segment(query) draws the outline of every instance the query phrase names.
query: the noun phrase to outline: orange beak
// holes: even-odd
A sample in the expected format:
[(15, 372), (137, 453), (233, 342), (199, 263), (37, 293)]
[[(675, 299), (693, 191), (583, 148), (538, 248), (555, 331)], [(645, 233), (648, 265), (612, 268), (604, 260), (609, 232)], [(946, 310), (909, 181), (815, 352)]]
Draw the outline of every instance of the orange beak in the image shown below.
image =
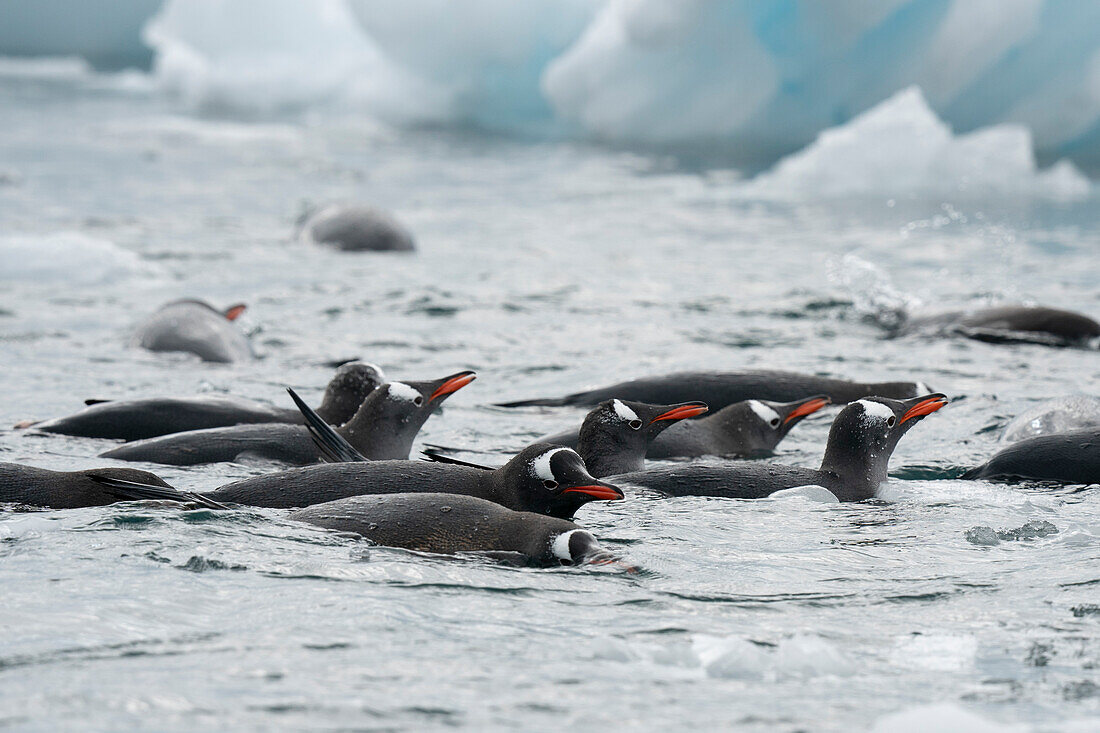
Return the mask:
[(248, 307), (244, 304), (235, 304), (224, 311), (224, 315), (227, 320), (232, 321), (236, 320)]
[(615, 486), (604, 484), (588, 485), (571, 487), (561, 492), (562, 494), (577, 493), (583, 494), (598, 500), (619, 500), (624, 498), (623, 492)]
[(792, 420), (806, 416), (818, 411), (831, 403), (830, 397), (814, 397), (799, 405), (786, 416), (784, 420), (784, 425)]
[(921, 400), (908, 410), (900, 419), (900, 423), (903, 423), (910, 419), (928, 415), (940, 409), (948, 403), (947, 398), (943, 395), (936, 395)]
[(690, 418), (704, 414), (710, 409), (704, 402), (689, 402), (680, 404), (652, 419), (650, 424), (658, 421), (667, 420), (680, 420)]
[(429, 402), (433, 401), (438, 398), (455, 392), (469, 384), (476, 379), (476, 373), (472, 371), (465, 371), (452, 376), (448, 378), (433, 392), (429, 398)]

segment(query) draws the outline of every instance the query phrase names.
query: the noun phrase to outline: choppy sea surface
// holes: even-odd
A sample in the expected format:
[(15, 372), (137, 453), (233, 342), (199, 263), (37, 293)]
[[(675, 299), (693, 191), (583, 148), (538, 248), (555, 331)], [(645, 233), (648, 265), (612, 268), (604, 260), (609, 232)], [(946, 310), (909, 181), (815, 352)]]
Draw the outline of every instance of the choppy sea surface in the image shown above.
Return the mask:
[[(0, 511), (0, 727), (35, 730), (357, 729), (425, 730), (464, 726), (486, 730), (886, 730), (900, 710), (927, 728), (971, 714), (1011, 730), (1094, 730), (1100, 715), (1100, 491), (1017, 487), (948, 478), (993, 454), (1002, 425), (1041, 400), (1100, 389), (1098, 352), (915, 337), (887, 340), (878, 324), (897, 310), (1029, 301), (1100, 315), (1097, 197), (1062, 205), (1023, 199), (767, 200), (748, 194), (738, 175), (658, 155), (449, 130), (385, 128), (353, 115), (320, 114), (256, 121), (189, 116), (132, 79), (110, 80), (49, 66), (0, 78), (0, 460), (66, 470), (103, 466), (109, 442), (12, 431), (14, 422), (73, 413), (85, 399), (224, 392), (288, 405), (284, 385), (315, 399), (332, 371), (325, 362), (356, 357), (379, 363), (394, 378), (429, 379), (470, 367), (481, 376), (424, 427), (422, 441), (468, 447), (487, 462), (581, 419), (580, 409), (503, 410), (490, 404), (680, 369), (778, 368), (866, 380), (921, 379), (953, 400), (902, 439), (878, 501), (861, 504), (642, 498), (585, 507), (577, 520), (644, 570), (635, 574), (583, 568), (521, 569), (374, 547), (291, 522), (275, 510), (193, 511), (137, 504), (65, 511)], [(224, 367), (127, 347), (128, 332), (141, 317), (175, 296), (250, 304), (242, 320), (262, 359)], [(393, 210), (418, 237), (414, 256), (337, 253), (296, 240), (294, 223), (306, 202), (365, 201)], [(274, 468), (259, 464), (219, 464), (189, 469), (150, 467), (178, 486), (199, 490)], [(819, 461), (833, 410), (799, 425), (774, 460), (808, 466)]]

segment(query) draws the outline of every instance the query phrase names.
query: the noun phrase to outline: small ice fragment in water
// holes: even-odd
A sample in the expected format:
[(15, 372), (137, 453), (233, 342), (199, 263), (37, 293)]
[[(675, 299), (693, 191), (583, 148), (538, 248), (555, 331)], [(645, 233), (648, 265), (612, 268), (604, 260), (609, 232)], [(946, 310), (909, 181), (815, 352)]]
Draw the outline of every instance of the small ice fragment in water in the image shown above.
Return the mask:
[(1017, 529), (995, 531), (989, 526), (977, 526), (966, 531), (965, 536), (969, 542), (979, 545), (995, 545), (1002, 541), (1012, 541), (1029, 540), (1059, 533), (1056, 526), (1046, 520), (1030, 520)]
[(806, 485), (781, 490), (774, 492), (767, 497), (769, 499), (787, 499), (795, 497), (800, 497), (812, 501), (824, 503), (839, 503), (839, 499), (828, 489), (819, 485)]

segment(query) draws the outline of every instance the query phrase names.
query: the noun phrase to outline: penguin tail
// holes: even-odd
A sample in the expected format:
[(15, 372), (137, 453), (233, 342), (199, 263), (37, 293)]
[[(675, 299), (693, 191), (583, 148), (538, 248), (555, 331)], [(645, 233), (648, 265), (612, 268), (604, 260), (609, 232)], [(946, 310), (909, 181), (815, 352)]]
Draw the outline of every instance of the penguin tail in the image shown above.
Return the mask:
[(509, 408), (535, 406), (565, 406), (571, 404), (569, 396), (561, 398), (542, 398), (501, 403), (494, 403), (494, 406)]
[(456, 465), (490, 471), (495, 470), (495, 468), (461, 460), (443, 454), (435, 449), (429, 448), (422, 451), (423, 460), (430, 462), (435, 462)]
[(334, 463), (351, 462), (364, 462), (368, 460), (353, 446), (299, 397), (293, 389), (288, 387), (288, 392), (305, 419), (306, 427), (313, 441), (325, 461)]
[(984, 466), (981, 466), (967, 470), (957, 478), (965, 480), (975, 480), (981, 478), (981, 473)]
[(122, 500), (134, 501), (141, 500), (168, 500), (183, 503), (191, 503), (212, 509), (226, 510), (230, 507), (199, 494), (168, 487), (152, 485), (100, 475), (91, 475), (89, 478), (104, 487), (108, 493)]
[(91, 406), (110, 402), (113, 400), (105, 399), (101, 399), (91, 398), (89, 399), (85, 399), (83, 403), (87, 406)]

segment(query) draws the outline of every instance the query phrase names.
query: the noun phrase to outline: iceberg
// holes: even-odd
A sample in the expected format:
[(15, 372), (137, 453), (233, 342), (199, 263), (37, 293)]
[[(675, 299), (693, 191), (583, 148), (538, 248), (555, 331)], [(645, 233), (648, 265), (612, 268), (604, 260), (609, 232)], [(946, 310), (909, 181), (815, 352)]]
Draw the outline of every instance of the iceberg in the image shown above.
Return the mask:
[(779, 161), (773, 169), (757, 176), (746, 186), (750, 192), (773, 197), (810, 196), (817, 198), (865, 196), (1024, 196), (1076, 201), (1087, 196), (1091, 188), (1088, 179), (1066, 160), (1044, 171), (1037, 170), (1030, 131), (1022, 125), (1000, 124), (958, 136), (932, 111), (920, 89), (912, 86), (843, 125), (825, 131), (808, 147)]

